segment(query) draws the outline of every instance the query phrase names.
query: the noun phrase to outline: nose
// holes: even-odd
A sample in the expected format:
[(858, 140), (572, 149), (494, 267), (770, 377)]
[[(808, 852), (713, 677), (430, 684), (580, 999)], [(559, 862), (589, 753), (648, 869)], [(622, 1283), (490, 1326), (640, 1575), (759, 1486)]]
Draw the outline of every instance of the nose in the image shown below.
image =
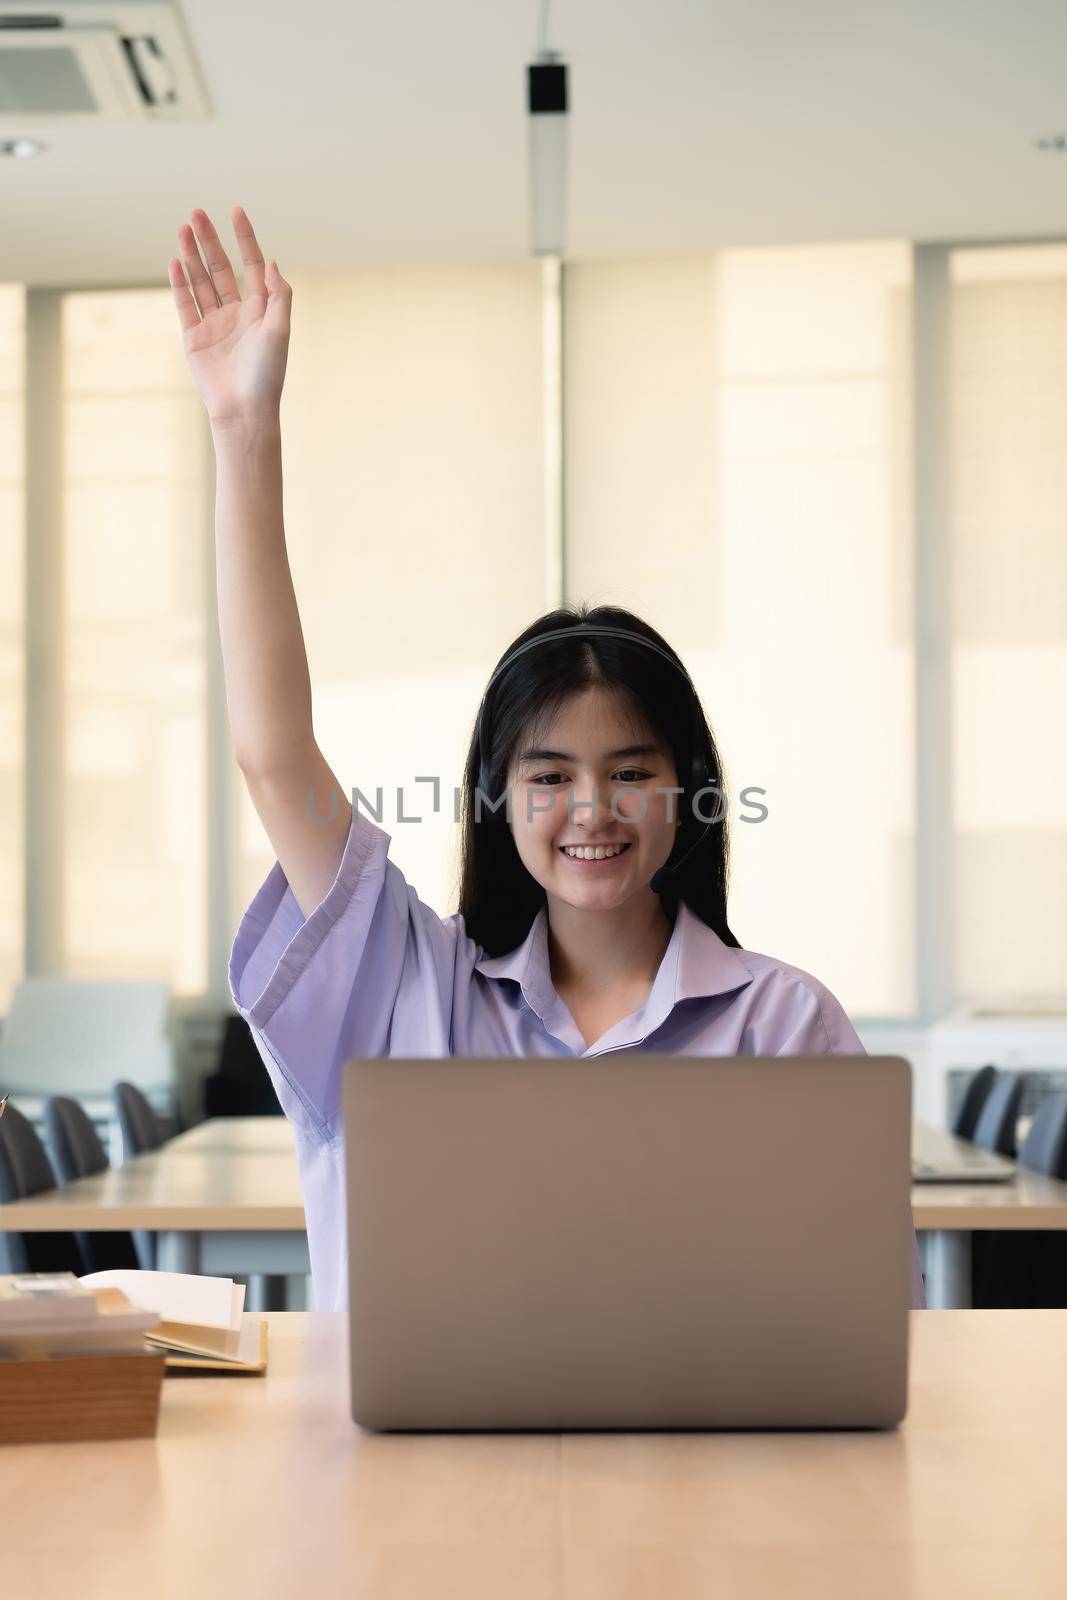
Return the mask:
[(595, 834), (606, 822), (614, 821), (611, 813), (610, 796), (602, 785), (598, 786), (594, 778), (584, 780), (576, 780), (570, 792), (570, 803), (573, 814), (569, 820), (572, 826)]

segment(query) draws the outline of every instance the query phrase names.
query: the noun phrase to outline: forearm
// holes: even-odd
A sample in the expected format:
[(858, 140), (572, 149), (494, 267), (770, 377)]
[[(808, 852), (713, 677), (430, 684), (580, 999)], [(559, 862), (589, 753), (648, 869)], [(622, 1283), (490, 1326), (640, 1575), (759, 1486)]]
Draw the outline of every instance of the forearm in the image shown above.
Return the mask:
[(216, 567), (219, 622), (229, 720), (235, 757), (243, 768), (265, 769), (313, 739), (311, 688), (305, 647), (284, 536), (280, 423), (276, 419), (257, 425), (213, 429), (216, 459)]

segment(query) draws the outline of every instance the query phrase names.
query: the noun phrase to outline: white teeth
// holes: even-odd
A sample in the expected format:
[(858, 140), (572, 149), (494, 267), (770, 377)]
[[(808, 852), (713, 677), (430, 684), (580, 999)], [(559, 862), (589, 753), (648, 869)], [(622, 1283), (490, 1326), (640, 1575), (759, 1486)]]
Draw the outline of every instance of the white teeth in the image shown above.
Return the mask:
[(579, 859), (603, 859), (622, 852), (625, 846), (619, 845), (610, 847), (564, 847), (564, 852), (569, 856)]

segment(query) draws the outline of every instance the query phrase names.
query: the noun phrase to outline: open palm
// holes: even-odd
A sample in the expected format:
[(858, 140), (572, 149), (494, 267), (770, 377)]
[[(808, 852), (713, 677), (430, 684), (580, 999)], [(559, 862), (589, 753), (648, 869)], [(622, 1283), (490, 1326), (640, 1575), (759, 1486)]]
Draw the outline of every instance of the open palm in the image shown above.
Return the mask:
[(253, 228), (242, 208), (234, 206), (232, 219), (244, 266), (246, 293), (242, 300), (230, 261), (206, 212), (193, 210), (193, 226), (184, 223), (177, 232), (183, 261), (171, 257), (168, 270), (183, 335), (183, 346), (196, 384), (213, 426), (260, 420), (277, 414), (287, 363), (292, 292), (273, 260), (265, 264)]

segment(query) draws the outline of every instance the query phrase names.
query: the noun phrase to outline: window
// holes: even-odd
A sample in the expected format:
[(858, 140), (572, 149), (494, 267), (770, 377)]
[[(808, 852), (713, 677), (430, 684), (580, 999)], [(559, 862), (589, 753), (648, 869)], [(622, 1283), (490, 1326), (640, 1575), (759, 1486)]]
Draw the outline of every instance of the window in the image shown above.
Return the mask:
[(63, 610), (62, 866), (65, 970), (68, 977), (164, 977), (179, 997), (202, 994), (207, 983), (206, 752), (205, 668), (208, 614), (209, 497), (203, 408), (188, 375), (170, 290), (67, 293), (62, 316), (63, 480), (61, 605)]
[[(908, 245), (888, 243), (719, 252), (709, 256), (581, 264), (567, 270), (568, 592), (630, 607), (659, 629), (688, 663), (720, 747), (732, 800), (731, 926), (742, 944), (814, 972), (857, 1014), (899, 1016), (914, 1010), (914, 672), (909, 382), (911, 269)], [(748, 785), (766, 789), (767, 820), (745, 824), (738, 796)]]
[(955, 988), (960, 996), (1026, 1001), (1063, 993), (1067, 966), (1067, 246), (953, 249), (949, 259), (951, 319), (951, 558), (954, 594), (952, 647)]

